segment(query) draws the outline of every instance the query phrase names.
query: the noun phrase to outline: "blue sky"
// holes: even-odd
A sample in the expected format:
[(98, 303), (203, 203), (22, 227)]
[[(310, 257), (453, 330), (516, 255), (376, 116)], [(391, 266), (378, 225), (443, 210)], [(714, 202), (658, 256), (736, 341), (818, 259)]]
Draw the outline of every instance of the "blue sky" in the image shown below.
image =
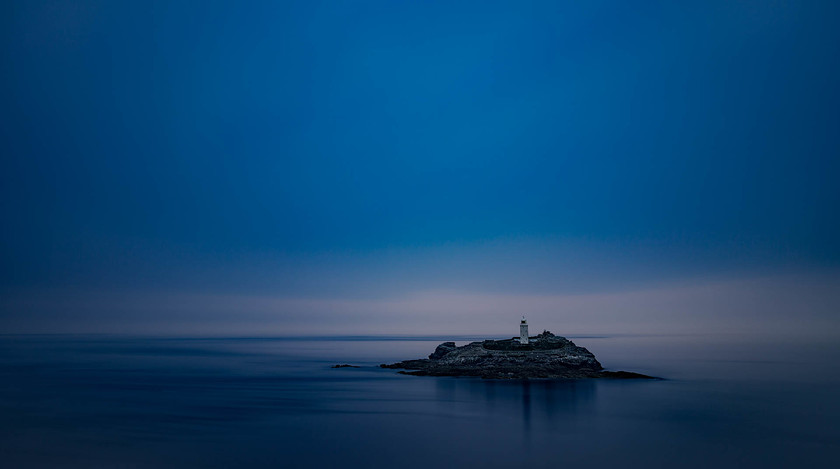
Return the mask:
[[(812, 316), (830, 321), (839, 302), (833, 288), (840, 257), (837, 182), (840, 150), (840, 6), (835, 2), (128, 2), (11, 1), (2, 5), (2, 114), (0, 286), (0, 322), (9, 331), (217, 332), (233, 328), (242, 333), (376, 332), (435, 331), (426, 319), (441, 313), (464, 329), (483, 314), (464, 298), (505, 296), (512, 319), (524, 311), (591, 329), (626, 330), (628, 321), (648, 326), (662, 317), (622, 312), (620, 305), (576, 307), (565, 301), (575, 296), (676, 292), (763, 279), (763, 292), (783, 287), (813, 300)], [(660, 315), (675, 307), (708, 326), (721, 325), (720, 303), (696, 310), (683, 306), (656, 305)], [(528, 302), (539, 296), (559, 301), (541, 309)], [(803, 312), (779, 309), (774, 315), (793, 320)], [(221, 294), (227, 307), (207, 311)], [(400, 302), (434, 296), (434, 304)], [(738, 305), (740, 288), (725, 289)]]

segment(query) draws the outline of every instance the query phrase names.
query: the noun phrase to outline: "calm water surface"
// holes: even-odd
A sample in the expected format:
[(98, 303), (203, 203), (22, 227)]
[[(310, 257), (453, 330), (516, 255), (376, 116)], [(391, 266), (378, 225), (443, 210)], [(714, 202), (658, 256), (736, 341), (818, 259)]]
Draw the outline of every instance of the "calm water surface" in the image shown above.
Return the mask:
[[(666, 381), (497, 381), (468, 378), (403, 377), (376, 364), (426, 356), (445, 338), (194, 339), (63, 336), (0, 336), (0, 456), (3, 467), (424, 467), (518, 467), (526, 464), (536, 467), (607, 467), (619, 464), (629, 467), (840, 467), (840, 346), (835, 342), (748, 338), (733, 336), (642, 336), (571, 337), (577, 344), (589, 348), (607, 368), (631, 370), (666, 377)], [(335, 363), (353, 363), (363, 368), (330, 369)]]

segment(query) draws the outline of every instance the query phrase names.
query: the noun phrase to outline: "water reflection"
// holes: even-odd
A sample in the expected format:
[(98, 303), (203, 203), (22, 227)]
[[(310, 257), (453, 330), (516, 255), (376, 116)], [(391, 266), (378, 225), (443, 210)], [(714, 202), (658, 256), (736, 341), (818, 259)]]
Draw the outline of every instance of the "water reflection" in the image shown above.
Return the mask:
[(556, 429), (577, 418), (578, 414), (590, 412), (596, 397), (597, 383), (593, 380), (572, 381), (558, 380), (487, 380), (468, 378), (436, 378), (435, 382), (436, 400), (447, 405), (469, 403), (479, 411), (490, 413), (515, 416), (521, 421), (521, 425), (527, 437), (534, 426), (544, 429)]
[(526, 441), (530, 441), (531, 419), (531, 404), (530, 381), (522, 381), (522, 399), (523, 429), (526, 436)]

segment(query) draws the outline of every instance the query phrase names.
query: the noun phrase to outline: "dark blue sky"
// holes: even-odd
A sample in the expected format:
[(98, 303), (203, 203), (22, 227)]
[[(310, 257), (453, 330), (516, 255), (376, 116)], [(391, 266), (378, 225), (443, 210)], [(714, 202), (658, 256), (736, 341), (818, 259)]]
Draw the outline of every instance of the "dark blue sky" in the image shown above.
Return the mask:
[[(11, 1), (2, 5), (2, 126), (0, 288), (9, 299), (45, 291), (256, 292), (283, 297), (380, 297), (430, 289), (547, 293), (623, 289), (642, 283), (702, 276), (835, 271), (840, 265), (840, 189), (840, 4), (832, 1), (786, 2), (113, 2)], [(13, 301), (4, 307), (7, 319), (25, 314)]]

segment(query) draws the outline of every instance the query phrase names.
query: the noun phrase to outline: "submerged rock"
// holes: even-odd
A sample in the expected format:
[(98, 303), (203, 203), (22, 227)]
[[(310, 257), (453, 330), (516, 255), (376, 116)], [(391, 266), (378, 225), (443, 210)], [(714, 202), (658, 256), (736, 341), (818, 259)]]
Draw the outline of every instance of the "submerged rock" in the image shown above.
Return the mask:
[(330, 368), (360, 368), (360, 366), (353, 365), (347, 364), (337, 364), (335, 365), (334, 365)]
[(518, 338), (503, 340), (487, 340), (480, 342), (473, 342), (461, 347), (456, 347), (454, 342), (447, 342), (440, 344), (428, 359), (408, 360), (392, 364), (381, 364), (382, 368), (407, 370), (399, 373), (422, 376), (473, 376), (491, 379), (564, 378), (570, 379), (587, 378), (638, 378), (655, 379), (638, 373), (605, 371), (594, 355), (585, 348), (577, 346), (571, 341), (546, 331), (539, 335), (529, 338), (529, 344), (521, 344)]

